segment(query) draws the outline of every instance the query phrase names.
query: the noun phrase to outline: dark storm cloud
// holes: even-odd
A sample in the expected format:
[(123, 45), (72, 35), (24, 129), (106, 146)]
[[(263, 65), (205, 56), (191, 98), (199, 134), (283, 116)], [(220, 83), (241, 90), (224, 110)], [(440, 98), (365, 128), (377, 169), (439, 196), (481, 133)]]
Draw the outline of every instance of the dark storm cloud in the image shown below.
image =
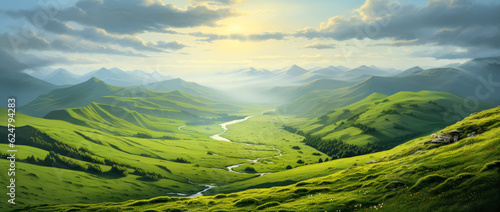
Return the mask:
[[(154, 32), (171, 32), (167, 29), (171, 27), (180, 28), (202, 26), (214, 26), (216, 21), (238, 14), (228, 7), (211, 8), (205, 5), (191, 5), (184, 8), (179, 8), (171, 4), (165, 4), (160, 1), (112, 0), (103, 1), (97, 0), (80, 0), (74, 6), (58, 11), (54, 17), (64, 22), (71, 21), (87, 26), (101, 28), (111, 33), (128, 34), (133, 34), (142, 33), (147, 31)], [(13, 17), (33, 17), (37, 10), (19, 10), (15, 11), (8, 11), (5, 13)]]
[[(351, 39), (393, 39), (396, 46), (430, 44), (444, 46), (457, 46), (472, 50), (479, 47), (490, 49), (500, 47), (500, 3), (495, 4), (469, 0), (430, 0), (424, 7), (417, 7), (413, 5), (405, 5), (389, 0), (367, 0), (363, 6), (356, 10), (359, 15), (350, 17), (338, 16), (330, 18), (328, 22), (322, 23), (320, 29), (308, 28), (297, 31), (294, 36), (310, 38), (330, 38), (341, 41)], [(462, 53), (458, 55), (466, 56), (467, 54)]]

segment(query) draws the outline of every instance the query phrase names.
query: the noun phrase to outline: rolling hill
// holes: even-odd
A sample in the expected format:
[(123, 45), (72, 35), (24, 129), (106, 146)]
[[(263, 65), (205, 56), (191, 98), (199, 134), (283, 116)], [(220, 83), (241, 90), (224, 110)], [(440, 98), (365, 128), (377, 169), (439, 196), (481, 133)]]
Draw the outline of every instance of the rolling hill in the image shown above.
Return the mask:
[(96, 102), (111, 105), (115, 105), (147, 114), (156, 114), (162, 116), (167, 116), (164, 112), (172, 110), (179, 112), (190, 113), (195, 116), (217, 116), (217, 113), (225, 113), (242, 109), (237, 106), (220, 102), (203, 97), (193, 95), (177, 90), (167, 92), (153, 91), (148, 90), (142, 87), (134, 87), (128, 88), (109, 85), (102, 81), (94, 77), (87, 81), (73, 86), (62, 89), (57, 89), (41, 96), (29, 103), (19, 108), (23, 113), (34, 116), (42, 117), (51, 111), (61, 109), (85, 107), (93, 102)]
[(16, 102), (18, 106), (23, 105), (35, 99), (40, 95), (48, 92), (52, 90), (61, 87), (55, 85), (36, 78), (24, 73), (20, 72), (13, 72), (8, 74), (2, 74), (2, 77), (0, 85), (0, 96), (2, 99), (6, 99), (14, 97), (16, 98)]
[(275, 87), (265, 92), (269, 95), (271, 95), (278, 99), (280, 99), (285, 102), (290, 101), (308, 93), (312, 91), (319, 90), (332, 90), (348, 86), (355, 84), (354, 82), (349, 81), (345, 81), (330, 79), (317, 79), (303, 85), (295, 86), (281, 86)]
[(325, 168), (332, 170), (328, 176), (301, 181), (292, 185), (261, 189), (255, 189), (234, 193), (220, 194), (213, 196), (204, 196), (193, 198), (164, 196), (141, 200), (132, 200), (120, 203), (41, 205), (23, 209), (32, 211), (69, 210), (95, 210), (187, 211), (354, 211), (382, 210), (387, 211), (498, 211), (500, 207), (498, 203), (500, 182), (500, 137), (500, 107), (474, 114), (464, 120), (440, 130), (439, 135), (448, 135), (456, 132), (457, 142), (433, 142), (433, 137), (426, 136), (413, 140), (387, 151), (363, 156), (334, 160), (282, 172), (286, 176), (293, 176), (297, 173)]
[[(399, 92), (393, 95), (389, 96), (377, 93), (372, 94), (364, 99), (348, 106), (335, 109), (316, 119), (313, 119), (304, 124), (295, 127), (313, 136), (319, 136), (325, 140), (330, 140), (334, 139), (341, 140), (349, 144), (360, 145), (365, 145), (369, 143), (376, 144), (380, 150), (391, 148), (417, 136), (430, 133), (464, 118), (458, 111), (452, 111), (453, 105), (460, 105), (465, 99), (445, 92), (425, 91), (418, 92)], [(480, 110), (485, 108), (483, 107), (477, 109)]]
[[(373, 93), (379, 93), (387, 95), (391, 95), (401, 91), (411, 91), (416, 92), (424, 90), (439, 91), (448, 92), (464, 98), (472, 97), (476, 96), (476, 89), (481, 82), (477, 80), (474, 76), (454, 68), (437, 68), (433, 69), (422, 70), (405, 76), (400, 76), (387, 77), (373, 76), (355, 85), (333, 90), (317, 90), (306, 94), (296, 99), (290, 103), (280, 108), (287, 113), (298, 114), (309, 117), (317, 117), (326, 113), (332, 109), (346, 106), (355, 102), (359, 101)], [(495, 96), (491, 95), (486, 99), (481, 99), (482, 102), (492, 105), (497, 105), (500, 101), (500, 95)]]
[(217, 99), (221, 99), (225, 98), (226, 94), (221, 91), (192, 82), (188, 82), (183, 80), (179, 78), (172, 79), (163, 81), (155, 82), (143, 85), (141, 86), (149, 90), (156, 91), (169, 91), (180, 90), (189, 94), (203, 96), (209, 98)]

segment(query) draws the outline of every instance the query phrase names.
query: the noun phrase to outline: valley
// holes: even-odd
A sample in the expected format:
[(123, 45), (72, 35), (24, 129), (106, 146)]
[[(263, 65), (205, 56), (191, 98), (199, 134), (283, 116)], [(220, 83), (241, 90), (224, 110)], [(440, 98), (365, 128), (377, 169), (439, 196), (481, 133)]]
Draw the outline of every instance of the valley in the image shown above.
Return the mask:
[[(53, 89), (18, 107), (16, 115), (16, 164), (19, 186), (15, 191), (31, 198), (19, 198), (13, 211), (117, 210), (232, 211), (278, 210), (291, 211), (306, 211), (310, 208), (320, 211), (386, 208), (390, 211), (415, 206), (416, 202), (427, 200), (423, 207), (430, 208), (458, 207), (459, 191), (469, 192), (466, 207), (496, 207), (493, 201), (498, 183), (498, 141), (499, 100), (495, 95), (472, 106), (467, 105), (477, 80), (467, 71), (455, 69), (427, 69), (415, 68), (395, 73), (378, 70), (373, 75), (365, 76), (376, 68), (365, 66), (347, 70), (334, 67), (309, 70), (294, 65), (277, 72), (267, 72), (250, 69), (233, 73), (256, 78), (255, 91), (270, 92), (262, 96), (276, 99), (266, 103), (237, 101), (231, 97), (230, 90), (217, 90), (179, 79), (170, 79), (146, 85), (117, 86), (95, 77), (76, 84)], [(261, 87), (268, 79), (260, 75), (271, 76), (284, 84), (270, 88)], [(6, 108), (0, 108), (0, 119), (10, 119)], [(7, 137), (7, 125), (0, 123), (0, 135)], [(429, 86), (452, 76), (451, 83)], [(488, 66), (480, 73), (486, 76), (495, 72)], [(8, 149), (8, 141), (2, 140), (0, 147)], [(0, 160), (0, 166), (9, 166), (9, 160)], [(483, 60), (475, 60), (474, 66), (478, 68)], [(8, 181), (7, 175), (0, 175), (2, 181)], [(421, 199), (413, 199), (414, 195), (422, 195)]]

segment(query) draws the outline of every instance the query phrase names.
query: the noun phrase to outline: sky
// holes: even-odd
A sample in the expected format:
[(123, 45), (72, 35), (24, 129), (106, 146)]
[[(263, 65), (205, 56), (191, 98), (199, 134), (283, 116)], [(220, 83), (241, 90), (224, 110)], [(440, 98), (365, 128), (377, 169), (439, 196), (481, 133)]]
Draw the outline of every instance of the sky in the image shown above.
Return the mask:
[(373, 65), (384, 68), (406, 69), (414, 66), (435, 67), (464, 62), (472, 58), (500, 56), (500, 2), (493, 0), (409, 0), (405, 1), (387, 0), (354, 0), (350, 1), (322, 0), (157, 0), (32, 0), (1, 2), (0, 11), (0, 51), (25, 64), (25, 71), (43, 71), (65, 68), (75, 73), (81, 74), (104, 67), (108, 68), (115, 67), (125, 70), (157, 71), (166, 75), (175, 76), (199, 75), (220, 72), (226, 72), (247, 67), (264, 68), (270, 70), (279, 69), (295, 64), (305, 68), (321, 67), (342, 65), (353, 68), (362, 65)]

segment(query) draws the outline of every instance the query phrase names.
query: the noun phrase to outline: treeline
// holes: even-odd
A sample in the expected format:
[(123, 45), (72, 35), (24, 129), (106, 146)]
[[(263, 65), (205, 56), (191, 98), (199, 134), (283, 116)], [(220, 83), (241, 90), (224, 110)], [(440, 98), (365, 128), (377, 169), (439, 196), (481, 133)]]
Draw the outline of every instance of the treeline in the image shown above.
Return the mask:
[[(92, 163), (105, 164), (105, 161), (101, 158), (95, 155), (90, 151), (83, 147), (78, 148), (56, 140), (52, 138), (46, 134), (30, 126), (25, 126), (17, 128), (18, 135), (21, 135), (16, 138), (16, 144), (30, 146), (42, 149), (48, 151), (52, 151), (55, 153), (79, 160), (86, 161)], [(0, 130), (5, 132), (8, 130)], [(0, 131), (0, 135), (3, 136), (3, 135)], [(0, 140), (0, 143), (3, 143), (2, 140)], [(6, 138), (4, 142), (7, 142)]]
[(94, 174), (101, 174), (102, 172), (100, 165), (87, 163), (83, 163), (79, 161), (69, 158), (67, 158), (51, 150), (47, 156), (43, 159), (38, 158), (32, 155), (27, 157), (26, 162), (33, 164), (44, 166), (53, 167), (72, 170), (88, 172)]
[(350, 157), (358, 155), (366, 154), (378, 151), (378, 146), (374, 144), (370, 143), (364, 146), (359, 146), (351, 144), (348, 144), (342, 141), (337, 139), (327, 140), (323, 140), (320, 136), (316, 136), (306, 135), (303, 141), (306, 145), (310, 146), (328, 155), (334, 159), (341, 158)]
[[(160, 174), (142, 171), (138, 168), (111, 159), (99, 157), (84, 147), (77, 148), (68, 144), (59, 141), (52, 138), (48, 135), (31, 126), (23, 126), (16, 129), (18, 136), (16, 138), (16, 144), (30, 146), (49, 151), (49, 153), (45, 158), (41, 159), (34, 156), (29, 156), (26, 160), (26, 162), (33, 164), (60, 168), (86, 172), (94, 174), (117, 174), (121, 176), (126, 176), (128, 173), (128, 169), (134, 170), (133, 174), (144, 177), (142, 178), (151, 180), (166, 178)], [(103, 173), (99, 164), (104, 165), (112, 166), (112, 168), (109, 172)], [(2, 137), (7, 136), (2, 132), (7, 132), (6, 127), (0, 127), (0, 136)], [(0, 143), (4, 143), (8, 140), (6, 139), (0, 141)], [(83, 137), (83, 133), (76, 133)], [(88, 140), (90, 138), (85, 136), (84, 139)]]
[[(294, 133), (301, 135), (305, 137), (302, 142), (326, 154), (334, 159), (341, 158), (350, 157), (358, 155), (366, 154), (379, 151), (383, 148), (381, 146), (371, 143), (364, 146), (360, 146), (346, 143), (344, 141), (337, 139), (328, 140), (324, 140), (319, 136), (315, 136), (306, 133), (301, 130), (288, 126), (283, 126), (283, 129), (289, 132)], [(364, 126), (356, 126), (359, 128), (368, 133), (374, 131), (374, 129)]]
[[(129, 169), (124, 166), (114, 164), (110, 165), (113, 167), (107, 172), (103, 172), (100, 165), (96, 164), (85, 163), (69, 158), (67, 158), (57, 153), (50, 151), (48, 155), (43, 159), (41, 159), (32, 155), (27, 157), (26, 162), (32, 164), (50, 167), (54, 167), (59, 168), (85, 172), (98, 175), (115, 175), (123, 177), (129, 175)], [(167, 178), (160, 174), (153, 172), (146, 171), (140, 168), (132, 168), (135, 170), (131, 173), (141, 177), (140, 180), (156, 181), (157, 180)], [(165, 167), (166, 170), (170, 171)]]

